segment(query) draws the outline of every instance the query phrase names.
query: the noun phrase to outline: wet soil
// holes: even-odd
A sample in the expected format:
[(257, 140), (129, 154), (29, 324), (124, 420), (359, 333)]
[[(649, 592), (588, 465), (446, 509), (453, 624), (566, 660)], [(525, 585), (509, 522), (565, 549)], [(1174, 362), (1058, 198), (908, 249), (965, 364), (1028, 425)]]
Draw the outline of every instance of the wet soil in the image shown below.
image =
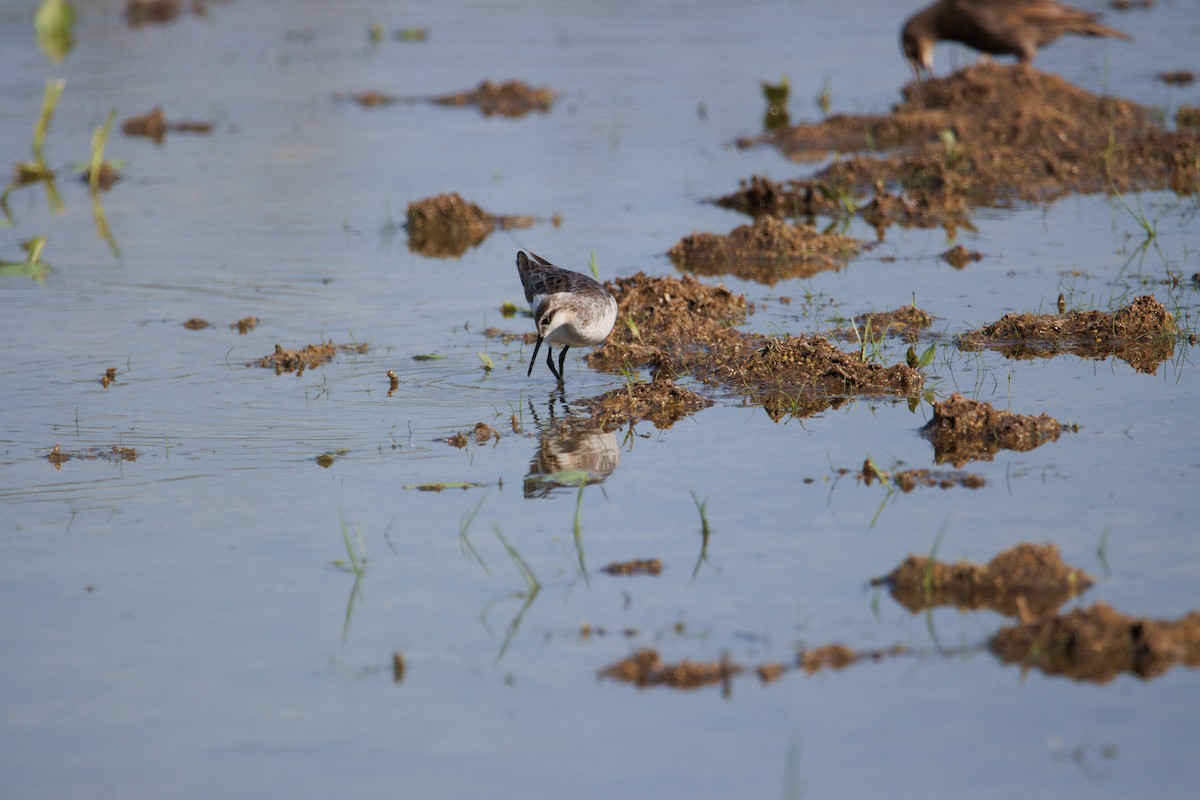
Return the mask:
[(299, 350), (285, 349), (279, 344), (275, 344), (275, 352), (247, 365), (273, 369), (277, 375), (287, 372), (296, 372), (298, 376), (302, 375), (305, 369), (312, 369), (330, 361), (339, 351), (358, 354), (366, 353), (370, 346), (365, 344), (343, 345), (335, 345), (330, 341), (314, 345), (310, 343)]
[(229, 327), (236, 330), (241, 335), (246, 334), (256, 328), (259, 322), (257, 317), (249, 316), (241, 319), (234, 323), (231, 323)]
[(880, 650), (854, 650), (842, 644), (831, 644), (818, 647), (806, 649), (798, 654), (795, 664), (807, 674), (812, 674), (825, 669), (840, 670), (864, 660), (878, 661), (884, 658), (905, 653), (905, 649), (901, 644)]
[(434, 258), (460, 257), (466, 250), (479, 244), (498, 227), (506, 229), (531, 227), (534, 223), (533, 217), (521, 215), (492, 215), (454, 192), (412, 202), (407, 207), (407, 225), (410, 250)]
[(823, 233), (808, 225), (790, 223), (771, 217), (761, 217), (752, 224), (739, 226), (727, 235), (698, 232), (684, 238), (667, 252), (678, 269), (706, 275), (731, 274), (744, 279), (769, 284), (785, 278), (807, 277), (822, 271), (840, 269), (848, 259), (859, 252), (861, 246), (855, 239), (835, 233)]
[(989, 642), (990, 650), (1003, 661), (1037, 669), (1052, 675), (1063, 675), (1079, 681), (1104, 683), (1123, 673), (1130, 673), (1146, 680), (1163, 673), (1177, 663), (1193, 667), (1200, 666), (1200, 611), (1194, 611), (1177, 620), (1154, 620), (1123, 615), (1101, 601), (1087, 608), (1074, 610), (1064, 615), (1028, 621), (1001, 629)]
[(690, 690), (720, 683), (728, 694), (730, 678), (745, 671), (743, 667), (729, 661), (725, 656), (720, 661), (704, 662), (685, 660), (673, 664), (664, 662), (658, 652), (651, 648), (645, 648), (599, 671), (598, 677), (634, 684), (641, 688), (653, 686), (667, 686), (671, 688)]
[(210, 133), (213, 128), (212, 123), (191, 121), (179, 122), (169, 122), (165, 120), (161, 107), (156, 107), (147, 114), (126, 118), (122, 123), (122, 131), (126, 136), (151, 138), (157, 145), (162, 143), (168, 131), (199, 133)]
[(982, 260), (983, 255), (977, 251), (973, 251), (968, 249), (962, 245), (957, 245), (940, 254), (941, 259), (952, 266), (956, 269), (964, 269), (968, 264)]
[(660, 559), (654, 558), (652, 559), (639, 559), (623, 562), (614, 562), (602, 567), (600, 571), (609, 575), (629, 576), (634, 575), (657, 575), (661, 574), (663, 567)]
[(493, 442), (498, 444), (500, 439), (499, 432), (483, 421), (477, 423), (470, 432), (458, 432), (447, 438), (437, 440), (460, 449), (464, 448), (472, 441), (481, 446)]
[(1180, 105), (1177, 109), (1175, 118), (1177, 126), (1184, 127), (1196, 127), (1200, 126), (1200, 106)]
[(1029, 451), (1048, 441), (1055, 441), (1066, 427), (1045, 413), (1039, 416), (1021, 415), (995, 409), (990, 403), (975, 401), (956, 393), (944, 401), (935, 403), (933, 418), (921, 431), (933, 443), (936, 464), (951, 463), (958, 468), (971, 461), (992, 459), (999, 449)]
[(112, 445), (108, 447), (95, 447), (74, 451), (63, 450), (59, 444), (55, 444), (51, 450), (45, 457), (56, 469), (60, 469), (62, 464), (72, 459), (81, 460), (104, 460), (112, 462), (137, 461), (138, 453), (135, 448)]
[(659, 371), (651, 383), (630, 383), (625, 387), (612, 390), (595, 398), (586, 399), (580, 402), (592, 414), (588, 426), (610, 431), (643, 420), (650, 420), (658, 429), (667, 429), (683, 418), (712, 405), (712, 400), (674, 384), (667, 376), (666, 371)]
[(1052, 613), (1068, 600), (1089, 588), (1094, 581), (1090, 576), (1065, 564), (1055, 545), (1023, 543), (999, 554), (985, 565), (967, 563), (947, 564), (925, 557), (911, 555), (888, 575), (873, 579), (871, 585), (886, 585), (893, 599), (912, 613), (935, 607), (949, 605), (966, 610), (989, 609), (1010, 617), (1042, 616)]
[(862, 339), (873, 339), (885, 335), (894, 335), (901, 336), (910, 341), (916, 341), (922, 331), (932, 325), (933, 317), (929, 312), (914, 305), (907, 305), (891, 311), (875, 312), (865, 312), (854, 317), (853, 322), (857, 329), (851, 328), (838, 329), (832, 335), (841, 340), (858, 343)]
[(877, 481), (888, 486), (894, 486), (904, 493), (908, 493), (919, 487), (938, 487), (944, 489), (959, 487), (974, 489), (982, 488), (986, 483), (984, 477), (976, 473), (918, 468), (888, 471), (879, 469), (869, 457), (857, 475), (858, 479), (868, 486)]
[(920, 372), (904, 364), (889, 366), (861, 361), (860, 357), (843, 352), (821, 336), (778, 338), (738, 331), (733, 326), (744, 319), (746, 312), (745, 296), (735, 296), (723, 287), (710, 287), (691, 277), (650, 277), (641, 273), (607, 283), (618, 303), (618, 321), (607, 341), (586, 357), (591, 365), (613, 371), (646, 366), (671, 375), (688, 374), (707, 385), (742, 394), (762, 404), (772, 419), (810, 415), (840, 404), (850, 395), (917, 395), (925, 379)]
[(1056, 314), (1007, 314), (999, 320), (958, 337), (958, 345), (965, 350), (993, 349), (1010, 358), (1027, 359), (1050, 357), (1062, 353), (1097, 359), (1115, 356), (1141, 372), (1154, 374), (1159, 364), (1172, 357), (1180, 332), (1171, 313), (1151, 295), (1144, 295), (1114, 312), (1090, 311), (1072, 311)]
[(475, 89), (471, 90), (433, 97), (431, 102), (441, 105), (466, 106), (476, 106), (485, 116), (498, 115), (513, 117), (520, 117), (535, 111), (544, 113), (549, 111), (557, 95), (547, 87), (533, 87), (519, 80), (512, 80), (497, 84), (484, 79)]
[(1014, 201), (1043, 202), (1068, 193), (1169, 189), (1182, 194), (1195, 193), (1200, 185), (1200, 131), (1168, 131), (1159, 123), (1160, 111), (1125, 100), (1095, 95), (1029, 66), (982, 64), (925, 83), (922, 90), (910, 83), (903, 89), (905, 100), (886, 115), (835, 115), (818, 124), (805, 124), (740, 142), (743, 146), (770, 143), (796, 161), (814, 161), (835, 153), (851, 153), (819, 171), (812, 180), (772, 186), (757, 178), (720, 203), (756, 213), (822, 213), (826, 206), (816, 197), (839, 192), (867, 202), (858, 204), (859, 212), (881, 232), (890, 224), (954, 227), (963, 223), (968, 207), (1005, 205)]

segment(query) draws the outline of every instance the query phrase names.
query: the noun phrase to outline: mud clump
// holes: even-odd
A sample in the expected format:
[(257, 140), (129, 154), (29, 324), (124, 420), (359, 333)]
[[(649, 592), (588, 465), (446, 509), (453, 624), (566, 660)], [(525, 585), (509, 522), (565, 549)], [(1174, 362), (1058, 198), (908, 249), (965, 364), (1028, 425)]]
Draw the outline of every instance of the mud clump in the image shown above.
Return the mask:
[(687, 660), (672, 664), (664, 663), (658, 652), (651, 648), (644, 648), (598, 672), (598, 677), (634, 684), (641, 688), (653, 686), (667, 686), (671, 688), (689, 690), (716, 684), (724, 685), (726, 693), (731, 678), (745, 669), (724, 657), (718, 662), (699, 662)]
[(805, 650), (799, 653), (795, 665), (810, 675), (825, 669), (840, 670), (864, 660), (880, 661), (885, 658), (902, 654), (906, 651), (902, 645), (895, 645), (887, 649), (858, 651), (841, 644), (831, 644)]
[(139, 454), (135, 448), (112, 445), (108, 447), (95, 447), (77, 451), (64, 451), (59, 444), (55, 444), (46, 457), (55, 469), (61, 469), (61, 465), (73, 459), (80, 460), (105, 460), (114, 463), (128, 461), (136, 461)]
[(762, 176), (756, 175), (739, 181), (739, 191), (712, 200), (715, 205), (738, 211), (756, 217), (764, 215), (796, 217), (814, 217), (821, 214), (833, 214), (837, 209), (837, 204), (828, 191), (823, 193), (815, 182), (794, 179), (779, 183)]
[(736, 330), (733, 326), (746, 316), (745, 297), (732, 295), (725, 287), (708, 287), (690, 276), (653, 278), (640, 273), (607, 283), (618, 303), (618, 323), (606, 342), (587, 356), (590, 364), (613, 371), (646, 365), (669, 374), (689, 373), (704, 384), (734, 390), (761, 403), (772, 418), (809, 415), (839, 404), (851, 395), (918, 395), (925, 379), (920, 372), (901, 363), (890, 367), (862, 361), (858, 356), (845, 353), (820, 336), (779, 339)]
[(203, 318), (193, 317), (182, 323), (183, 327), (189, 330), (201, 330), (212, 327), (211, 323)]
[(211, 123), (190, 121), (180, 122), (169, 122), (165, 120), (161, 107), (155, 107), (150, 113), (143, 115), (126, 118), (122, 123), (122, 129), (125, 136), (151, 138), (157, 145), (162, 143), (168, 131), (199, 133), (211, 133), (213, 127)]
[(990, 650), (1004, 662), (1036, 668), (1050, 675), (1064, 675), (1074, 680), (1105, 683), (1124, 672), (1146, 679), (1163, 673), (1175, 664), (1181, 663), (1191, 667), (1200, 666), (1200, 611), (1194, 611), (1176, 621), (1153, 620), (1122, 615), (1101, 601), (1088, 608), (1072, 610), (1069, 614), (1024, 622), (1000, 630), (989, 642)]
[(663, 568), (661, 560), (656, 557), (651, 559), (639, 559), (623, 562), (614, 562), (602, 567), (600, 571), (606, 574), (615, 576), (650, 575), (660, 575)]
[(900, 335), (911, 341), (915, 341), (920, 331), (931, 326), (934, 317), (929, 312), (914, 305), (908, 305), (891, 311), (877, 312), (867, 312), (856, 316), (852, 319), (856, 327), (865, 333), (861, 333), (854, 329), (839, 329), (834, 335), (841, 340), (857, 342), (868, 337), (874, 338), (883, 335)]
[(1026, 359), (1052, 356), (1062, 353), (1091, 358), (1117, 357), (1141, 372), (1155, 374), (1158, 364), (1172, 356), (1179, 331), (1173, 316), (1152, 295), (1144, 295), (1114, 312), (1088, 311), (1073, 311), (1057, 314), (1008, 314), (996, 322), (959, 336), (959, 346), (970, 351), (985, 348), (996, 350), (1011, 358)]
[(982, 260), (983, 255), (977, 251), (973, 251), (968, 249), (962, 245), (958, 245), (941, 254), (941, 259), (956, 269), (960, 270), (966, 267), (968, 264)]
[(973, 460), (991, 460), (999, 449), (1022, 451), (1031, 450), (1048, 441), (1056, 441), (1065, 426), (1043, 412), (1040, 416), (1020, 415), (995, 409), (991, 404), (968, 399), (955, 392), (949, 399), (934, 404), (933, 418), (923, 429), (923, 434), (933, 443), (936, 464), (953, 463), (956, 469)]
[(945, 564), (929, 558), (911, 555), (888, 575), (871, 580), (872, 585), (886, 585), (892, 597), (912, 613), (939, 606), (949, 605), (966, 610), (989, 609), (1011, 617), (1043, 616), (1052, 613), (1068, 600), (1089, 588), (1094, 582), (1090, 576), (1065, 564), (1055, 546), (1023, 543), (999, 554), (986, 565), (966, 563)]
[(822, 233), (807, 225), (789, 223), (769, 216), (760, 218), (752, 224), (737, 227), (727, 235), (696, 233), (686, 237), (669, 250), (668, 254), (679, 269), (705, 274), (732, 274), (744, 279), (771, 284), (784, 278), (809, 276), (821, 271), (839, 269), (852, 256), (859, 252), (860, 246), (856, 240), (836, 233)]
[[(740, 143), (744, 145), (770, 143), (796, 161), (814, 161), (834, 152), (860, 154), (837, 160), (814, 175), (813, 184), (856, 197), (875, 196), (861, 211), (880, 231), (889, 224), (958, 224), (969, 206), (997, 206), (1014, 201), (1041, 202), (1070, 193), (1170, 189), (1180, 194), (1194, 194), (1200, 186), (1200, 132), (1189, 130), (1168, 131), (1158, 124), (1156, 110), (1122, 99), (1098, 96), (1031, 67), (988, 65), (968, 67), (946, 78), (926, 80), (920, 90), (912, 83), (904, 88), (905, 101), (887, 115), (835, 115), (818, 124), (801, 125)], [(891, 196), (881, 188), (899, 184), (899, 193)]]
[(259, 323), (259, 319), (253, 316), (249, 316), (241, 319), (234, 323), (231, 323), (229, 327), (237, 331), (240, 335), (244, 335), (256, 328)]
[(590, 425), (608, 431), (643, 420), (650, 420), (658, 429), (667, 429), (683, 418), (712, 405), (714, 401), (676, 385), (668, 379), (665, 372), (659, 372), (651, 383), (632, 383), (623, 388), (615, 389), (600, 396), (582, 401), (582, 405), (591, 413)]
[(438, 258), (459, 257), (469, 248), (477, 246), (496, 228), (520, 228), (531, 227), (534, 221), (532, 217), (521, 215), (492, 215), (455, 193), (439, 195), (410, 203), (407, 209), (407, 225), (410, 249), (425, 256)]
[(1174, 71), (1166, 71), (1157, 73), (1155, 77), (1162, 83), (1168, 86), (1175, 86), (1179, 87), (1188, 86), (1195, 82), (1196, 76), (1194, 72), (1190, 70), (1176, 70)]
[(335, 345), (330, 341), (315, 345), (310, 344), (299, 350), (285, 349), (279, 344), (275, 344), (275, 352), (251, 364), (259, 367), (273, 369), (277, 375), (287, 372), (296, 372), (298, 377), (307, 369), (312, 369), (332, 360), (339, 351), (362, 354), (369, 350), (369, 345), (364, 344), (348, 345)]
[(867, 459), (857, 476), (865, 485), (869, 486), (878, 481), (886, 485), (894, 486), (904, 493), (910, 493), (919, 486), (947, 489), (958, 487), (977, 489), (983, 487), (986, 483), (984, 477), (976, 473), (915, 468), (889, 471), (879, 469), (871, 459)]
[(486, 116), (499, 115), (511, 117), (520, 117), (535, 111), (544, 113), (549, 111), (556, 97), (556, 93), (546, 87), (533, 87), (519, 80), (512, 80), (497, 84), (484, 79), (475, 89), (433, 97), (431, 101), (439, 105), (462, 106), (475, 106)]

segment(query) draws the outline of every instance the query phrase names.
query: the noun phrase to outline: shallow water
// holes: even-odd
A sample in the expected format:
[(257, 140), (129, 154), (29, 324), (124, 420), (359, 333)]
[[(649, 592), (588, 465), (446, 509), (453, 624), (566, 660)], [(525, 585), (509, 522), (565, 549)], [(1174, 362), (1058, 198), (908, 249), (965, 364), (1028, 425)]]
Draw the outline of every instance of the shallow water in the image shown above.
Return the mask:
[[(768, 148), (737, 151), (732, 140), (758, 131), (764, 109), (757, 82), (790, 75), (793, 120), (818, 118), (812, 99), (828, 79), (836, 112), (886, 111), (908, 75), (894, 39), (909, 6), (873, 2), (867, 14), (824, 3), (431, 4), (238, 2), (131, 30), (118, 2), (80, 3), (75, 50), (58, 66), (38, 52), (26, 8), (0, 10), (0, 161), (25, 160), (46, 77), (67, 80), (44, 148), (67, 209), (52, 214), (40, 185), (12, 193), (13, 227), (0, 228), (0, 259), (20, 259), (19, 241), (45, 234), (46, 282), (0, 275), (0, 643), (0, 796), (318, 797), (402, 791), (423, 796), (864, 796), (1190, 796), (1197, 779), (1194, 669), (1092, 686), (1003, 666), (979, 647), (1004, 621), (993, 613), (944, 610), (913, 617), (867, 583), (912, 553), (983, 562), (1017, 541), (1050, 542), (1099, 581), (1078, 604), (1104, 600), (1124, 613), (1174, 619), (1196, 608), (1200, 563), (1195, 350), (1184, 345), (1151, 376), (1112, 359), (1015, 361), (942, 349), (930, 370), (939, 396), (956, 390), (1022, 413), (1048, 413), (1081, 429), (1037, 449), (969, 465), (988, 481), (980, 491), (925, 489), (894, 497), (835, 472), (874, 461), (932, 467), (932, 448), (918, 434), (930, 407), (859, 399), (813, 418), (778, 423), (734, 396), (663, 431), (646, 422), (590, 443), (612, 472), (581, 492), (571, 488), (524, 496), (547, 422), (566, 413), (543, 366), (526, 378), (527, 349), (483, 337), (486, 326), (525, 331), (528, 318), (501, 319), (500, 304), (521, 299), (512, 259), (518, 246), (581, 270), (594, 250), (602, 276), (675, 272), (663, 253), (692, 229), (725, 232), (745, 219), (702, 202), (758, 172), (779, 180), (809, 174)], [(760, 306), (745, 327), (795, 333), (832, 330), (835, 317), (918, 302), (948, 337), (1012, 311), (1050, 310), (1061, 291), (1074, 307), (1107, 309), (1151, 291), (1192, 331), (1198, 314), (1195, 199), (1151, 192), (1126, 199), (1157, 225), (1149, 248), (1134, 216), (1111, 197), (1087, 197), (977, 214), (958, 240), (986, 257), (958, 272), (936, 257), (949, 246), (944, 231), (889, 229), (884, 243), (839, 271), (768, 285), (722, 280)], [(1107, 16), (1135, 42), (1061, 41), (1038, 56), (1039, 69), (1156, 107), (1200, 103), (1200, 88), (1165, 89), (1153, 73), (1193, 66), (1200, 7), (1160, 2), (1153, 10)], [(751, 674), (734, 679), (732, 693), (635, 688), (596, 679), (596, 671), (646, 645), (670, 659), (792, 660), (799, 649), (833, 642), (864, 649), (902, 643), (911, 655), (759, 685)], [(538, 215), (535, 228), (497, 233), (459, 259), (428, 259), (408, 251), (402, 222), (407, 202), (451, 190), (493, 212)], [(129, 117), (161, 104), (168, 119), (216, 121), (212, 135), (169, 133), (161, 146), (113, 132), (107, 153), (124, 161), (124, 179), (100, 197), (119, 255), (97, 233), (86, 187), (68, 175), (110, 107)], [(562, 92), (552, 112), (511, 121), (422, 104), (369, 109), (331, 99), (334, 92), (442, 93), (515, 77)], [(323, 339), (372, 347), (296, 377), (245, 366), (263, 355)], [(625, 384), (571, 356), (567, 365), (567, 404)], [(68, 451), (135, 446), (137, 461), (70, 460), (57, 469), (44, 457), (56, 443)], [(641, 556), (663, 559), (661, 577), (610, 578), (598, 567)], [(368, 42), (370, 22), (430, 29), (426, 43)], [(484, 420), (501, 433), (498, 442), (457, 449), (439, 441)], [(343, 528), (367, 557), (360, 577), (347, 568)], [(499, 536), (505, 537), (542, 584), (533, 594)], [(480, 484), (436, 493), (404, 487), (437, 482)], [(262, 321), (245, 336), (227, 326), (248, 314)], [(968, 58), (943, 45), (939, 71)], [(404, 680), (393, 682), (392, 652), (404, 653)], [(192, 332), (181, 323), (198, 315), (216, 327)], [(712, 532), (705, 550), (696, 495)], [(386, 369), (402, 381), (389, 397)]]

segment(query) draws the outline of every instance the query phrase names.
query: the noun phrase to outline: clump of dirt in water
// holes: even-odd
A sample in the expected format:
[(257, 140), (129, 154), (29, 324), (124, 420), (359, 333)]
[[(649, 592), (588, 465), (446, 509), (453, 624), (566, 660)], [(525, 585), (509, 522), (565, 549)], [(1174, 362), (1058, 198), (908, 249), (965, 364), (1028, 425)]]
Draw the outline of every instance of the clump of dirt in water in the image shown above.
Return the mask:
[(988, 643), (992, 652), (1003, 661), (1039, 669), (1048, 674), (1066, 676), (1078, 681), (1105, 683), (1126, 671), (1146, 680), (1164, 672), (1178, 662), (1193, 667), (1200, 666), (1200, 611), (1194, 611), (1178, 620), (1154, 620), (1123, 615), (1101, 601), (1088, 608), (1075, 610), (1063, 615), (1023, 622), (1000, 630)]
[(936, 486), (945, 489), (960, 487), (975, 489), (983, 487), (986, 483), (984, 477), (976, 473), (918, 468), (888, 471), (878, 468), (869, 457), (857, 475), (858, 479), (869, 486), (878, 481), (887, 485), (893, 485), (904, 493), (909, 493), (919, 486), (930, 487)]
[(299, 350), (285, 349), (279, 344), (275, 344), (275, 352), (251, 363), (259, 367), (274, 369), (277, 375), (287, 372), (296, 372), (298, 376), (302, 375), (305, 369), (315, 368), (332, 360), (339, 351), (361, 354), (365, 353), (370, 349), (368, 344), (342, 345), (335, 345), (330, 341), (314, 345), (310, 344)]
[(46, 456), (47, 460), (57, 469), (61, 469), (61, 465), (73, 459), (80, 460), (106, 460), (112, 462), (136, 461), (139, 454), (135, 448), (113, 445), (109, 447), (94, 447), (76, 451), (64, 451), (57, 443)]
[(966, 350), (994, 349), (1011, 358), (1028, 359), (1053, 356), (1062, 353), (1091, 358), (1114, 356), (1127, 362), (1138, 371), (1154, 374), (1159, 363), (1172, 357), (1179, 332), (1173, 316), (1152, 295), (1144, 295), (1114, 312), (1090, 311), (1071, 311), (1059, 314), (1008, 314), (997, 321), (958, 337), (959, 346)]
[(746, 145), (770, 142), (796, 161), (817, 161), (832, 152), (857, 154), (840, 158), (821, 170), (809, 183), (781, 187), (743, 186), (743, 199), (730, 201), (733, 205), (753, 203), (752, 193), (769, 200), (772, 213), (792, 213), (792, 207), (811, 213), (814, 188), (872, 200), (859, 206), (861, 213), (881, 231), (890, 224), (955, 226), (963, 221), (967, 207), (1001, 205), (1016, 200), (1040, 202), (1069, 193), (1170, 189), (1181, 194), (1194, 194), (1200, 186), (1200, 130), (1167, 130), (1158, 122), (1159, 111), (1117, 98), (1098, 96), (1031, 67), (982, 64), (904, 90), (905, 100), (888, 115), (835, 115), (818, 124), (805, 124), (741, 142)]
[(743, 667), (733, 663), (725, 657), (715, 662), (699, 662), (687, 660), (672, 664), (664, 663), (658, 652), (651, 648), (644, 648), (598, 672), (598, 677), (634, 684), (641, 688), (653, 686), (666, 686), (677, 689), (695, 689), (714, 684), (722, 684), (728, 693), (730, 679), (744, 671)]
[(614, 562), (602, 567), (600, 571), (606, 574), (613, 575), (627, 576), (643, 574), (648, 575), (660, 575), (663, 568), (661, 560), (657, 558), (651, 559), (639, 559), (623, 562)]
[(665, 372), (659, 372), (651, 383), (632, 383), (622, 388), (612, 390), (598, 397), (580, 401), (592, 416), (589, 425), (608, 431), (645, 419), (651, 420), (657, 428), (664, 429), (672, 427), (679, 420), (713, 404), (712, 400), (676, 385), (667, 378)]
[(143, 115), (126, 118), (122, 124), (122, 130), (126, 136), (138, 136), (152, 139), (157, 144), (161, 144), (167, 132), (171, 131), (197, 133), (210, 133), (213, 127), (211, 123), (190, 121), (182, 122), (169, 122), (165, 120), (161, 107), (155, 107), (150, 113)]
[(511, 80), (499, 84), (484, 80), (473, 90), (432, 97), (432, 102), (439, 105), (476, 106), (486, 116), (498, 114), (503, 116), (520, 117), (535, 111), (544, 113), (549, 111), (556, 97), (556, 93), (546, 87), (533, 87), (519, 80)]
[(934, 416), (921, 432), (933, 443), (936, 463), (953, 463), (957, 468), (972, 460), (991, 460), (999, 449), (1025, 451), (1033, 449), (1047, 441), (1055, 441), (1064, 429), (1062, 424), (1044, 413), (1039, 416), (1021, 415), (995, 409), (991, 404), (973, 400), (954, 393), (949, 399), (934, 404)]
[(956, 269), (963, 269), (970, 263), (982, 260), (983, 256), (980, 252), (970, 250), (962, 245), (957, 245), (940, 254), (942, 259)]
[(911, 555), (888, 575), (872, 580), (872, 585), (886, 585), (892, 597), (912, 613), (948, 604), (964, 610), (990, 609), (1010, 617), (1041, 616), (1052, 613), (1068, 600), (1089, 588), (1094, 583), (1090, 576), (1065, 564), (1055, 546), (1023, 543), (999, 554), (986, 565), (966, 563), (945, 564), (929, 558)]
[(854, 316), (853, 321), (859, 330), (849, 329), (840, 329), (832, 335), (841, 340), (857, 342), (864, 338), (876, 338), (881, 335), (900, 335), (911, 341), (915, 341), (920, 331), (932, 325), (933, 317), (929, 312), (914, 305), (907, 305), (891, 311), (877, 312), (868, 312)]
[(840, 644), (831, 644), (800, 651), (795, 664), (809, 675), (824, 669), (840, 670), (860, 661), (865, 660), (879, 661), (887, 657), (899, 655), (907, 651), (902, 645), (895, 645), (887, 649), (857, 651)]
[(679, 269), (704, 274), (732, 274), (744, 279), (773, 284), (782, 278), (807, 277), (821, 271), (838, 269), (852, 256), (859, 252), (861, 246), (855, 239), (835, 233), (822, 233), (808, 225), (788, 223), (772, 217), (761, 217), (752, 224), (737, 227), (727, 235), (696, 233), (686, 237), (669, 250), (668, 254)]
[(478, 206), (465, 200), (455, 192), (411, 202), (407, 209), (407, 224), (410, 249), (428, 257), (459, 257), (469, 248), (477, 246), (496, 228), (520, 228), (531, 227), (534, 221), (532, 217), (521, 215), (506, 216), (489, 214)]
[(745, 299), (721, 287), (710, 287), (689, 276), (653, 278), (640, 273), (607, 283), (618, 303), (618, 321), (607, 341), (586, 357), (591, 365), (614, 371), (647, 365), (670, 374), (689, 373), (703, 383), (741, 393), (761, 403), (772, 418), (809, 415), (839, 404), (851, 395), (914, 395), (920, 392), (924, 379), (920, 372), (902, 363), (890, 366), (862, 361), (858, 356), (841, 351), (821, 336), (779, 339), (734, 329), (746, 314)]

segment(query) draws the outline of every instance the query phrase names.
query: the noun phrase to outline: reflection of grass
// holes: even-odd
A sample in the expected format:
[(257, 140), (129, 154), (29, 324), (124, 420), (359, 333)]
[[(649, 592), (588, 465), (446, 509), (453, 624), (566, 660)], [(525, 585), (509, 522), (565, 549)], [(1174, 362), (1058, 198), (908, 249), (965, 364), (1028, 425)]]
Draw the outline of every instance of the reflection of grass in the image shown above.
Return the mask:
[(41, 261), (41, 254), (46, 240), (45, 236), (38, 235), (22, 243), (21, 246), (26, 252), (25, 260), (20, 262), (11, 262), (0, 258), (0, 276), (8, 276), (25, 275), (40, 283), (44, 283), (46, 278), (50, 271), (50, 267)]
[(702, 529), (702, 542), (700, 552), (692, 574), (693, 581), (697, 575), (702, 564), (707, 562), (707, 549), (711, 532), (706, 512), (708, 499), (707, 496), (702, 502), (694, 490), (689, 490), (695, 504), (700, 518)]
[(522, 576), (527, 586), (527, 591), (516, 593), (515, 597), (524, 597), (524, 603), (510, 624), (504, 640), (497, 655), (497, 662), (502, 659), (509, 645), (518, 631), (524, 615), (531, 606), (541, 589), (541, 585), (533, 571), (514, 546), (510, 544), (498, 526), (493, 525), (493, 529), (496, 535), (509, 554)]
[(459, 531), (460, 545), (464, 553), (470, 553), (490, 577), (491, 572), (470, 541), (467, 534), (469, 528), (474, 519), (487, 497), (486, 493), (474, 507), (466, 514), (464, 514), (460, 521)]
[(348, 634), (354, 606), (360, 594), (361, 582), (365, 574), (367, 559), (361, 530), (356, 523), (352, 538), (348, 523), (338, 515), (344, 544), (346, 549), (348, 561), (334, 560), (333, 565), (354, 575), (354, 582), (348, 598), (342, 632), (342, 641), (345, 642)]
[(91, 144), (91, 152), (87, 170), (89, 189), (95, 193), (100, 187), (101, 177), (106, 165), (114, 174), (118, 165), (114, 162), (105, 162), (104, 156), (107, 140), (117, 115), (116, 108), (110, 110), (105, 122), (95, 128), (92, 135)]

